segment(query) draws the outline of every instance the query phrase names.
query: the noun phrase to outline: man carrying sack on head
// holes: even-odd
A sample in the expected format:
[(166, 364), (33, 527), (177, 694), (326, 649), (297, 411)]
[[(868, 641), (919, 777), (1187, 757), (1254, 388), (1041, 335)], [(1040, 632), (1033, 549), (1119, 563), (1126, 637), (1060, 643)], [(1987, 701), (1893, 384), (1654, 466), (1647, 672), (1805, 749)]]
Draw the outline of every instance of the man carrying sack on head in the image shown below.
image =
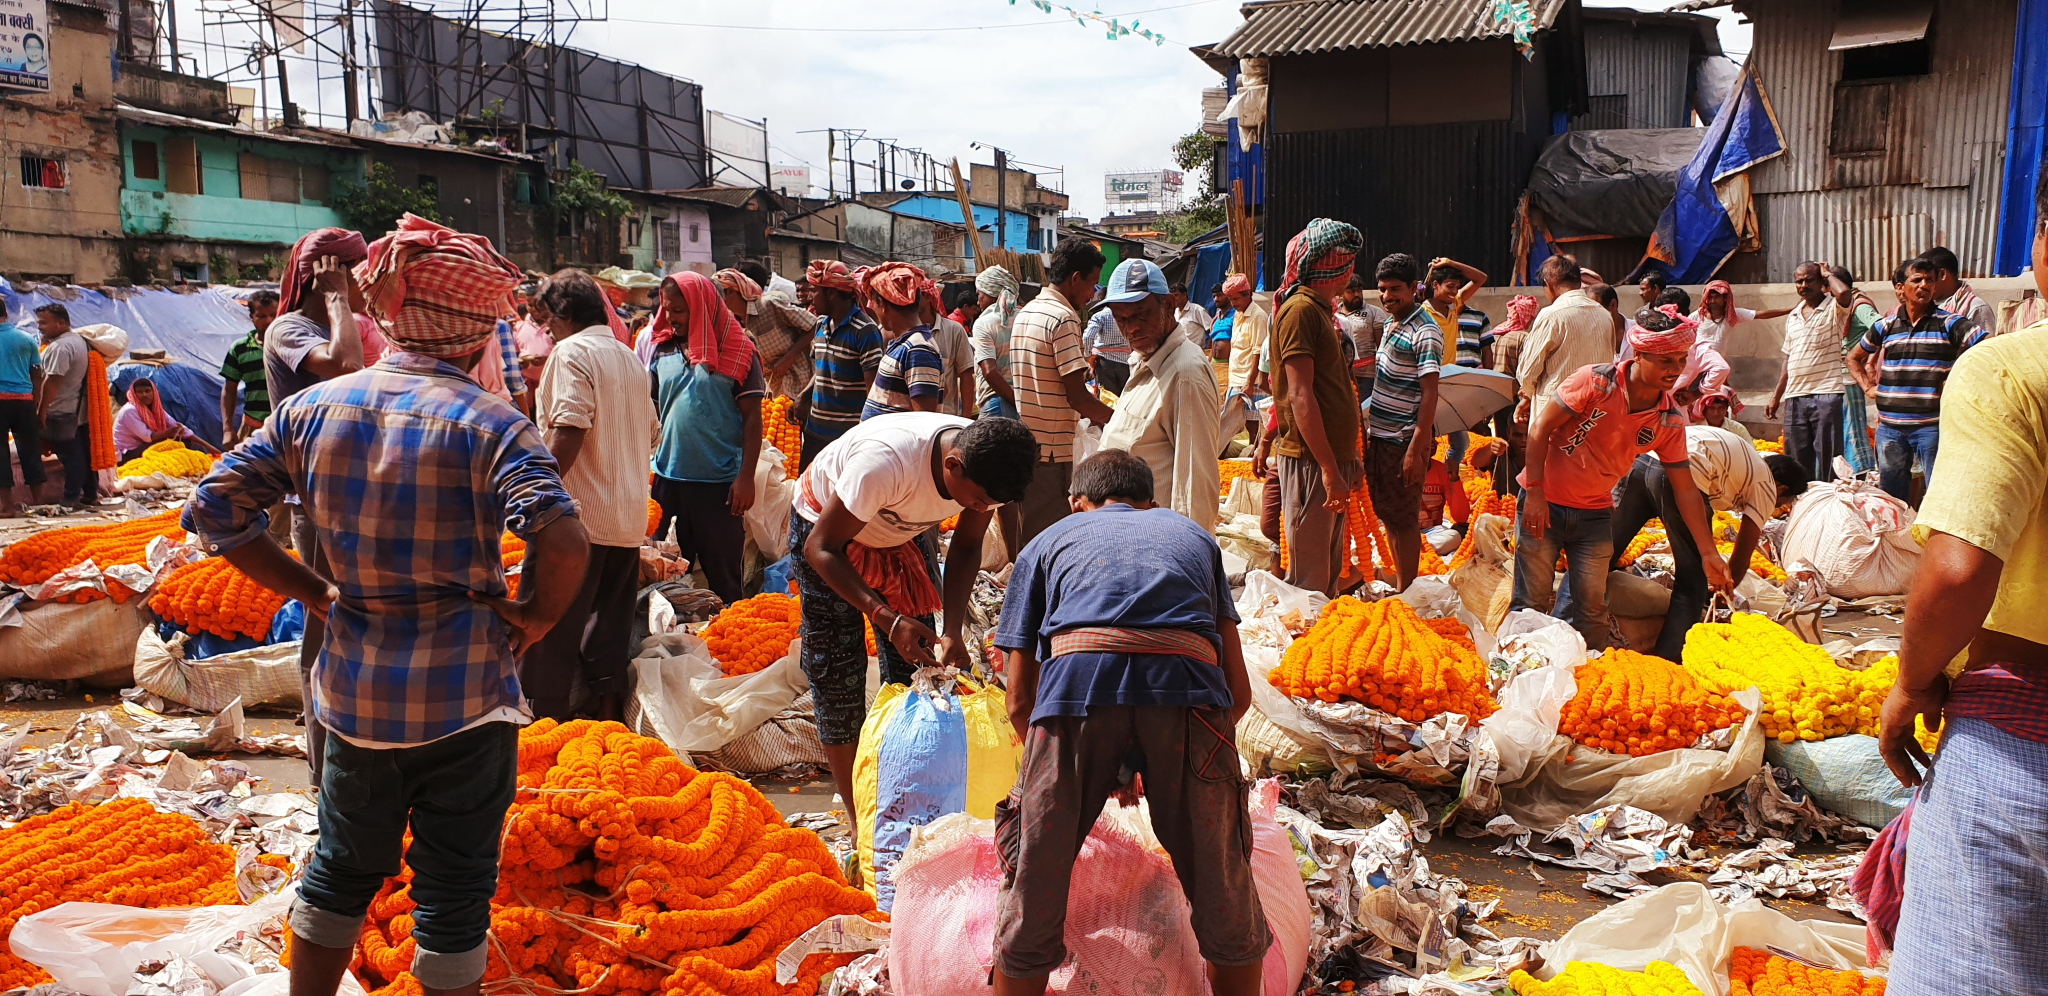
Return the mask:
[[(328, 624), (313, 675), (312, 711), (328, 732), (318, 802), (319, 840), (290, 911), (292, 991), (299, 996), (334, 996), (349, 965), (369, 904), (403, 861), (414, 870), (416, 974), (427, 996), (480, 992), (504, 817), (515, 795), (519, 726), (527, 722), (516, 656), (547, 634), (578, 594), (589, 554), (587, 536), (541, 435), (526, 417), (470, 379), (521, 274), (481, 239), (405, 215), (397, 231), (371, 247), (361, 273), (371, 308), (391, 322), (392, 351), (372, 367), (306, 388), (283, 400), (263, 427), (223, 459), (197, 487), (182, 521), (209, 553), (221, 554), (260, 585), (300, 602)], [(296, 490), (333, 577), (329, 582), (289, 555), (267, 533), (266, 509)], [(519, 601), (509, 600), (499, 550), (506, 529), (529, 543)]]

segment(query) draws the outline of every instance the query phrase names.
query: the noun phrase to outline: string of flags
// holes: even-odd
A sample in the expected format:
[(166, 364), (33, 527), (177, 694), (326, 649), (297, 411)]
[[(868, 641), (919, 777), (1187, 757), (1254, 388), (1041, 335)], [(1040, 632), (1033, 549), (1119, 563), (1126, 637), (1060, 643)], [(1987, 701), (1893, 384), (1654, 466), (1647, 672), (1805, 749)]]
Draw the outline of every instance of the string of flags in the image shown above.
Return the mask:
[[(1076, 23), (1084, 27), (1098, 26), (1104, 29), (1106, 38), (1113, 41), (1125, 37), (1134, 35), (1151, 41), (1157, 46), (1162, 46), (1168, 41), (1164, 35), (1142, 27), (1139, 21), (1134, 19), (1126, 23), (1115, 17), (1105, 15), (1098, 11), (1084, 11), (1062, 4), (1053, 3), (1048, 0), (1030, 0), (1031, 5), (1046, 14), (1061, 13), (1074, 19)], [(1520, 5), (1526, 13), (1527, 3), (1521, 1)], [(1010, 5), (1015, 6), (1018, 0), (1009, 0)]]
[(1510, 30), (1515, 44), (1525, 59), (1533, 59), (1533, 49), (1534, 15), (1528, 0), (1494, 0), (1492, 17), (1501, 27)]

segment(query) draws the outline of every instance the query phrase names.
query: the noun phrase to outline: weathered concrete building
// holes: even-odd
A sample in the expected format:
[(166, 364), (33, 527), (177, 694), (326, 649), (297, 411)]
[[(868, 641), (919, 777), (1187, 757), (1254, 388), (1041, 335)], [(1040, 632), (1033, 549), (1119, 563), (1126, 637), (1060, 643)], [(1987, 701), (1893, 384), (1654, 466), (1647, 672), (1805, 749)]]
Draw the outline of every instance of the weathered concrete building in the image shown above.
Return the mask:
[(121, 155), (113, 111), (115, 94), (114, 63), (110, 57), (113, 35), (105, 14), (97, 8), (64, 0), (49, 0), (51, 89), (47, 94), (0, 90), (0, 133), (7, 135), (5, 162), (0, 164), (0, 250), (0, 271), (39, 278), (95, 282), (122, 275)]

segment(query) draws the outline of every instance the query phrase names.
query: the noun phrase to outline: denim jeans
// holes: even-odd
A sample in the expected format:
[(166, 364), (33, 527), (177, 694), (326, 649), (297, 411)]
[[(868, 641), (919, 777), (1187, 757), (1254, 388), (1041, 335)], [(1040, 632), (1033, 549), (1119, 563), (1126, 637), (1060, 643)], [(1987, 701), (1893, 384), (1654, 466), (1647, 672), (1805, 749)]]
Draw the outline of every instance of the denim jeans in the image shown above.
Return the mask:
[[(1536, 608), (1573, 623), (1593, 650), (1606, 648), (1611, 642), (1607, 597), (1607, 578), (1614, 548), (1611, 509), (1580, 509), (1549, 503), (1550, 525), (1541, 537), (1530, 536), (1524, 514), (1518, 514), (1516, 567), (1512, 608)], [(1554, 567), (1561, 550), (1567, 558), (1568, 576), (1565, 588), (1556, 592), (1554, 611), (1552, 607)]]
[(1022, 420), (1016, 405), (1006, 400), (999, 395), (992, 395), (979, 405), (980, 417), (1002, 417), (1014, 420)]
[(1700, 553), (1689, 530), (1685, 528), (1676, 492), (1659, 459), (1653, 454), (1640, 457), (1625, 480), (1612, 517), (1613, 550), (1622, 551), (1650, 518), (1661, 518), (1665, 524), (1676, 570), (1671, 598), (1662, 633), (1654, 650), (1655, 655), (1678, 664), (1690, 626), (1700, 621), (1711, 596)]
[(1904, 428), (1880, 423), (1877, 434), (1879, 482), (1883, 490), (1901, 501), (1910, 502), (1913, 467), (1917, 456), (1925, 480), (1930, 486), (1938, 448), (1938, 425)]
[[(338, 736), (327, 737), (318, 808), (320, 836), (289, 917), (294, 935), (320, 947), (347, 948), (356, 943), (368, 907), (388, 877), (397, 875), (402, 861), (416, 873), (409, 892), (418, 905), (412, 935), (419, 947), (412, 969), (426, 988), (456, 989), (479, 980), (485, 971), (491, 899), (497, 889), (501, 837), (505, 815), (514, 799), (518, 760), (518, 727), (508, 722), (490, 722), (427, 744), (386, 750), (359, 747)], [(409, 825), (413, 835), (409, 848), (404, 840)]]
[(1806, 471), (1809, 479), (1815, 481), (1830, 481), (1834, 480), (1833, 459), (1843, 452), (1844, 394), (1834, 394), (1799, 396), (1785, 399), (1782, 412), (1784, 452)]

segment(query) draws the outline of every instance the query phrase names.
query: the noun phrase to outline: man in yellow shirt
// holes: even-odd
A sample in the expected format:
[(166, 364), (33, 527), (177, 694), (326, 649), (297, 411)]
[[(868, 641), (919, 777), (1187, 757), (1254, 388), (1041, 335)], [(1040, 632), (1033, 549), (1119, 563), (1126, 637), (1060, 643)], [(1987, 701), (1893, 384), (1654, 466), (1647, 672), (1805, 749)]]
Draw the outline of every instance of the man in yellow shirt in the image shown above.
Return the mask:
[[(1883, 708), (1880, 748), (1892, 772), (1906, 785), (1919, 786), (1906, 847), (1906, 874), (1888, 990), (1894, 996), (1940, 993), (2040, 992), (2048, 961), (2039, 923), (2048, 912), (2048, 321), (1980, 344), (1959, 358), (1943, 390), (1939, 464), (1913, 529), (1925, 548), (1913, 581), (1901, 647), (1899, 679)], [(2033, 258), (2035, 281), (2048, 294), (2048, 182), (2043, 182)], [(1914, 739), (1914, 717), (1943, 732), (1935, 765)], [(1968, 666), (1951, 682), (1943, 669), (1967, 646)]]

